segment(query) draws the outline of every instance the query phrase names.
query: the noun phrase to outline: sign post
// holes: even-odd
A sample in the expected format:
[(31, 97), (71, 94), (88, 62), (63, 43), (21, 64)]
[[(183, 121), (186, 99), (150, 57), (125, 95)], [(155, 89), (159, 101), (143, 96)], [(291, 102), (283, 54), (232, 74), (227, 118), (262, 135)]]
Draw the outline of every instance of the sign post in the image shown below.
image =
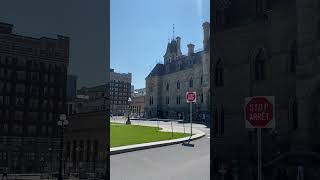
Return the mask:
[(191, 92), (186, 92), (186, 99), (187, 103), (190, 103), (190, 123), (191, 131), (190, 138), (192, 135), (192, 103), (196, 103), (196, 92), (193, 92), (189, 91)]
[(190, 122), (191, 132), (190, 136), (192, 136), (192, 102), (188, 103), (190, 104)]
[(258, 180), (262, 180), (262, 170), (261, 172), (262, 166), (262, 156), (261, 143), (262, 145), (261, 130), (263, 128), (274, 128), (275, 126), (275, 111), (274, 96), (256, 96), (254, 97), (249, 97), (245, 98), (244, 112), (245, 118), (245, 122), (246, 128), (256, 128), (257, 130), (257, 153), (258, 157), (257, 161), (257, 166)]

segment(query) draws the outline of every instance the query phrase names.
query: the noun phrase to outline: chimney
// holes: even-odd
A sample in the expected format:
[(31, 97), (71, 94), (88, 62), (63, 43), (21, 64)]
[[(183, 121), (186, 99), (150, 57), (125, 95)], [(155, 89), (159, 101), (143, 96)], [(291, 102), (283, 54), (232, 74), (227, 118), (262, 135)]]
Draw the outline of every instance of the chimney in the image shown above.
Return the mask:
[(176, 37), (177, 47), (177, 54), (178, 56), (182, 55), (181, 48), (181, 39), (178, 35), (178, 37)]
[(188, 56), (192, 56), (190, 55), (194, 54), (194, 49), (195, 45), (190, 43), (190, 44), (187, 45), (188, 49)]
[(210, 23), (208, 22), (204, 22), (202, 26), (203, 26), (204, 37), (203, 42), (204, 49), (206, 50), (209, 43), (210, 35)]

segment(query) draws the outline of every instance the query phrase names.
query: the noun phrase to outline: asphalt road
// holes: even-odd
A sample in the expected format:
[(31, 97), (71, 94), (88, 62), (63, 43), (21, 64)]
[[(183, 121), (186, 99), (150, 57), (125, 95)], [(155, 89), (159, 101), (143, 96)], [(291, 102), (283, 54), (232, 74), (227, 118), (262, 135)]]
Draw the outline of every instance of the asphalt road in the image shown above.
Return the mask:
[[(193, 124), (193, 127), (199, 129), (206, 133), (206, 136), (200, 139), (190, 142), (194, 147), (180, 144), (156, 148), (114, 155), (110, 156), (110, 167), (111, 175), (110, 179), (115, 180), (210, 180), (210, 138), (209, 140), (210, 130), (203, 125)], [(133, 121), (134, 124), (145, 124), (151, 122)], [(174, 126), (182, 126), (182, 124), (174, 123)], [(167, 123), (170, 124), (170, 122), (159, 122), (163, 124)], [(185, 124), (186, 127), (190, 127), (190, 124)], [(156, 123), (155, 121), (150, 123)]]

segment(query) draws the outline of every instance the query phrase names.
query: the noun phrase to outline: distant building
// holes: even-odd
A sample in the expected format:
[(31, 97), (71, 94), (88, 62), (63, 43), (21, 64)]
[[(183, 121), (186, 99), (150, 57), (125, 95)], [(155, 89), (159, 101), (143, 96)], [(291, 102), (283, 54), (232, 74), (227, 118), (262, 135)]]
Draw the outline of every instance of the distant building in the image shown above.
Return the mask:
[(106, 97), (107, 93), (106, 91), (107, 86), (105, 85), (98, 85), (100, 86), (90, 87), (82, 87), (79, 91), (78, 89), (77, 94), (75, 98), (68, 102), (67, 114), (69, 115), (74, 114), (81, 113), (94, 112), (106, 110), (107, 106)]
[(134, 93), (134, 85), (131, 85), (131, 92), (130, 90), (131, 94)]
[(206, 21), (203, 25), (204, 40), (203, 38), (203, 50), (195, 53), (193, 44), (188, 44), (188, 54), (183, 56), (180, 46), (181, 38), (177, 37), (168, 43), (166, 52), (164, 56), (164, 64), (157, 64), (146, 78), (146, 93), (145, 110), (147, 117), (151, 118), (153, 117), (181, 119), (189, 119), (189, 104), (186, 103), (185, 97), (186, 91), (196, 91), (197, 95), (197, 102), (194, 106), (194, 120), (208, 120), (209, 116), (209, 109), (210, 95), (209, 91), (210, 83), (209, 73), (210, 61), (209, 43), (210, 29), (210, 23)]
[[(12, 33), (13, 24), (0, 23), (0, 124), (0, 168), (7, 167), (10, 174), (17, 173), (39, 173), (42, 169), (51, 167), (53, 171), (57, 171), (57, 157), (59, 150), (59, 129), (57, 122), (59, 115), (65, 113), (66, 98), (67, 71), (69, 60), (69, 37), (59, 36), (55, 39), (45, 37), (37, 38), (23, 36)], [(43, 164), (42, 160), (52, 163)]]
[(110, 69), (110, 80), (109, 84), (110, 88), (110, 112), (114, 115), (124, 115), (128, 113), (129, 111), (129, 104), (128, 100), (131, 95), (131, 86), (132, 74), (130, 73), (118, 73), (113, 70), (115, 69)]
[(77, 94), (77, 78), (78, 80), (77, 76), (73, 75), (68, 75), (67, 78), (67, 87), (66, 91), (68, 101), (69, 100), (75, 98)]
[(95, 112), (91, 112), (74, 114), (68, 116), (69, 124), (66, 128), (65, 132), (64, 155), (66, 159), (65, 164), (65, 172), (73, 172), (79, 167), (81, 171), (90, 172), (95, 172), (99, 174), (104, 174), (107, 167), (107, 161), (108, 155), (106, 150), (108, 142), (108, 136), (106, 135), (110, 133), (107, 130), (107, 120), (106, 111), (99, 111)]
[(132, 97), (141, 96), (145, 96), (146, 92), (146, 89), (144, 88), (140, 88), (142, 89), (135, 89), (132, 95)]
[(139, 116), (141, 117), (145, 115), (144, 113), (145, 101), (145, 88), (141, 88), (143, 89), (136, 89), (132, 95), (132, 102), (130, 104), (130, 112), (132, 116)]

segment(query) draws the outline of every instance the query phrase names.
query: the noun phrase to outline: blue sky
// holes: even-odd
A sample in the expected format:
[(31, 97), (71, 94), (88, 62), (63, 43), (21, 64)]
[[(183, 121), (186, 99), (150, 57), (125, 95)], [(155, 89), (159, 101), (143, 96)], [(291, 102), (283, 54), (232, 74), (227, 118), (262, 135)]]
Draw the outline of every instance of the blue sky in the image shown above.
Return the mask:
[(175, 24), (175, 36), (181, 36), (181, 50), (184, 55), (187, 51), (187, 44), (191, 43), (195, 44), (195, 49), (201, 49), (203, 37), (202, 23), (210, 20), (210, 0), (111, 0), (111, 24), (110, 61), (110, 65), (115, 71), (124, 73), (131, 72), (133, 76), (133, 85), (137, 88), (141, 88), (145, 87), (145, 78), (149, 73), (158, 61), (163, 62), (163, 57), (168, 42), (168, 38), (172, 39), (173, 35), (173, 24)]

